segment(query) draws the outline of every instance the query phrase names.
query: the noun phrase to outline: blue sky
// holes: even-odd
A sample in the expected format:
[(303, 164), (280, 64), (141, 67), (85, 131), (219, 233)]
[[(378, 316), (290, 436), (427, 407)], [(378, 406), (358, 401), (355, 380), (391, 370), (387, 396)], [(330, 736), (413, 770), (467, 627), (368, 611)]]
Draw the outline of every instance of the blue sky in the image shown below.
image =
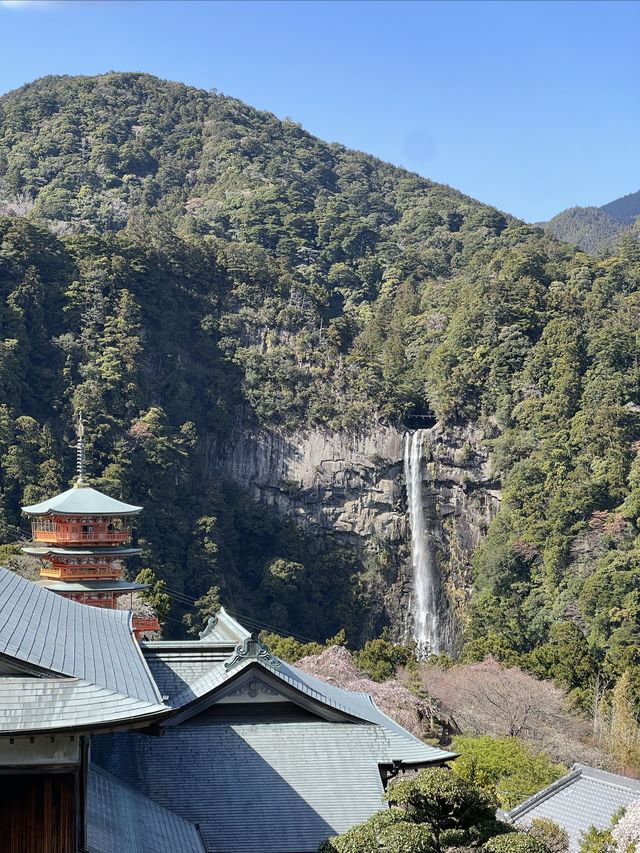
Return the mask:
[(574, 204), (599, 205), (640, 188), (640, 50), (640, 4), (634, 0), (597, 2), (538, 0), (454, 2), (315, 0), (220, 2), (213, 0), (138, 0), (29, 0), (17, 3), (0, 0), (0, 92), (5, 92), (46, 74), (92, 74), (115, 70), (139, 70), (207, 89), (215, 88), (283, 118), (287, 116), (322, 138), (362, 150), (441, 182), (530, 221), (543, 220)]

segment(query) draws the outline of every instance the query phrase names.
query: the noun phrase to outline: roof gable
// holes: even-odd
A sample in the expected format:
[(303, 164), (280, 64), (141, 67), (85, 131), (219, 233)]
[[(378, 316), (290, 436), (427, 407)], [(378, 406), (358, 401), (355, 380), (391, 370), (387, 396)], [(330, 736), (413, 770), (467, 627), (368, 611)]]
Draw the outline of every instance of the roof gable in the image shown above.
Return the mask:
[(236, 620), (221, 606), (219, 610), (214, 616), (210, 618), (204, 630), (200, 635), (200, 642), (217, 643), (225, 645), (241, 643), (250, 637), (250, 632)]
[[(279, 694), (313, 713), (321, 719), (332, 721), (344, 721), (372, 723), (416, 744), (422, 749), (427, 749), (425, 744), (377, 708), (369, 694), (349, 691), (324, 682), (271, 655), (266, 647), (261, 650), (252, 636), (252, 642), (246, 642), (224, 661), (219, 661), (197, 680), (172, 697), (171, 703), (177, 712), (166, 721), (172, 726), (180, 724), (226, 697), (250, 679), (257, 678)], [(428, 760), (446, 760), (455, 757), (455, 753), (429, 747), (433, 752)]]
[[(250, 703), (291, 703), (309, 712), (317, 719), (328, 721), (353, 721), (353, 717), (330, 708), (318, 699), (294, 689), (289, 685), (275, 678), (255, 661), (245, 664), (234, 673), (230, 673), (220, 684), (219, 688), (209, 691), (185, 707), (170, 718), (169, 725), (178, 725), (196, 718), (217, 704)], [(274, 717), (278, 716), (274, 710)]]

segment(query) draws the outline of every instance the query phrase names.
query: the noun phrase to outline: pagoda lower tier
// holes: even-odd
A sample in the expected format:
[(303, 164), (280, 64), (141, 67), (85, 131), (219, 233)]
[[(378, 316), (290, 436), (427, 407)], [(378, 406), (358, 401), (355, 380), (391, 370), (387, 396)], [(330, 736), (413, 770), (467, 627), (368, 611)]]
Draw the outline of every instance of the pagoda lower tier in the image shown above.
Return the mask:
[(115, 579), (123, 577), (120, 561), (129, 556), (139, 554), (142, 549), (132, 547), (128, 548), (106, 547), (65, 548), (54, 546), (33, 545), (23, 547), (24, 553), (41, 558), (43, 562), (41, 573), (43, 577), (63, 580), (94, 579)]
[[(39, 557), (42, 564), (40, 585), (68, 599), (91, 606), (112, 609), (117, 609), (119, 596), (130, 594), (129, 607), (133, 610), (133, 594), (149, 588), (149, 584), (141, 584), (124, 580), (121, 562), (126, 557), (140, 553), (141, 549), (133, 547), (126, 548), (114, 546), (78, 547), (61, 547), (54, 545), (35, 544), (30, 546), (24, 546), (22, 550), (29, 555)], [(159, 620), (133, 616), (133, 629), (138, 640), (152, 632), (159, 630)]]

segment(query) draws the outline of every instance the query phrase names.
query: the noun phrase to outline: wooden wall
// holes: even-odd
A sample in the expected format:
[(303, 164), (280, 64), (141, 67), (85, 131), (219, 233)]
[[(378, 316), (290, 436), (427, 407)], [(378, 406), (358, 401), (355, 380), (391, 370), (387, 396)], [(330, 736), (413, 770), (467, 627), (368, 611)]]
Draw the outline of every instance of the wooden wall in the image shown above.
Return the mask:
[(3, 853), (77, 853), (77, 776), (69, 773), (52, 774), (29, 774), (9, 776), (0, 776), (0, 848)]

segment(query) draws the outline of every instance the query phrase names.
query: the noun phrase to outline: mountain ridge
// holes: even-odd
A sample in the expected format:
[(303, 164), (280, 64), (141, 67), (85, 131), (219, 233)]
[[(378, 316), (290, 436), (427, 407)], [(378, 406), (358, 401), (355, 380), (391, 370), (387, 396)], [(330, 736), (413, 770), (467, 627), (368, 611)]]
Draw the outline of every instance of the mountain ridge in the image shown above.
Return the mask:
[[(139, 525), (145, 563), (169, 583), (177, 602), (199, 602), (192, 626), (219, 600), (290, 632), (322, 641), (344, 627), (354, 646), (397, 623), (411, 592), (399, 520), (404, 515), (402, 475), (397, 459), (329, 460), (321, 475), (256, 483), (262, 504), (215, 473), (211, 450), (233, 434), (258, 436), (246, 447), (282, 445), (278, 465), (305, 433), (337, 435), (331, 446), (345, 447), (357, 431), (389, 423), (399, 432), (425, 419), (438, 420), (437, 442), (425, 443), (424, 490), (442, 549), (436, 554), (443, 603), (458, 614), (455, 651), (475, 660), (491, 654), (567, 684), (583, 707), (591, 707), (595, 678), (612, 685), (630, 670), (634, 702), (640, 698), (640, 607), (636, 599), (640, 544), (639, 388), (640, 248), (632, 231), (623, 235), (616, 254), (594, 258), (538, 229), (449, 188), (306, 133), (301, 128), (228, 98), (134, 73), (88, 78), (47, 78), (0, 100), (0, 178), (3, 202), (14, 214), (0, 219), (0, 530), (6, 542), (24, 535), (19, 507), (60, 491), (72, 476), (72, 425), (79, 408), (85, 413), (90, 474), (101, 490), (146, 508)], [(334, 517), (324, 537), (309, 536), (304, 512), (322, 502), (325, 488), (332, 488)], [(341, 530), (340, 508), (348, 498), (350, 532)], [(270, 509), (278, 503), (296, 511), (279, 515)], [(384, 514), (395, 529), (374, 523)]]

